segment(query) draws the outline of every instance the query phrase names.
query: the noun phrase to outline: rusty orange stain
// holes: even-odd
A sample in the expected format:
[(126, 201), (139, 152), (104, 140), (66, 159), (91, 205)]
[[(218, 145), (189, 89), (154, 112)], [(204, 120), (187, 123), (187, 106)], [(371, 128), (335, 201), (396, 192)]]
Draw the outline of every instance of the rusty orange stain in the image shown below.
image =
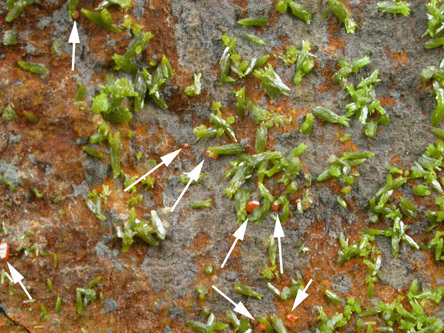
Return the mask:
[(400, 163), (400, 156), (398, 155), (394, 155), (396, 156), (393, 156), (390, 163), (393, 165), (398, 166)]
[(339, 50), (344, 50), (345, 46), (345, 42), (343, 38), (339, 37), (337, 37), (337, 35), (341, 26), (337, 19), (334, 17), (330, 17), (328, 23), (328, 28), (327, 32), (329, 36), (329, 42), (328, 46), (322, 49), (324, 53), (333, 54), (337, 54), (338, 49)]
[(203, 252), (211, 243), (211, 237), (205, 232), (201, 231), (194, 237), (191, 243), (190, 248), (192, 250), (199, 253)]
[(406, 66), (408, 63), (409, 59), (405, 49), (401, 51), (397, 52), (398, 51), (391, 51), (387, 45), (386, 50), (387, 56), (392, 58), (394, 61), (399, 63), (404, 66)]
[(378, 97), (378, 99), (380, 102), (381, 106), (388, 106), (393, 107), (395, 105), (395, 101), (392, 97), (388, 96), (384, 96), (386, 97)]
[(332, 67), (328, 66), (327, 66), (320, 70), (321, 75), (323, 76), (325, 80), (323, 84), (318, 85), (316, 89), (318, 93), (322, 93), (332, 91), (335, 97), (340, 90), (340, 86), (334, 82), (333, 82), (332, 78), (335, 72)]

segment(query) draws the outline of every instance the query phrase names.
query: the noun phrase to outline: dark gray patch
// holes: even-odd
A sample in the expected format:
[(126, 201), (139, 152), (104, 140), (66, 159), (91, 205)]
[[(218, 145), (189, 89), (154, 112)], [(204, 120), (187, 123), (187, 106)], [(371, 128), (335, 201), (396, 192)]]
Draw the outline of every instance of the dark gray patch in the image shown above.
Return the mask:
[(71, 185), (74, 191), (74, 197), (76, 197), (80, 195), (84, 198), (86, 198), (87, 197), (89, 193), (89, 189), (87, 185), (85, 183), (81, 183), (83, 184), (77, 185), (73, 184)]
[(102, 183), (103, 183), (107, 176), (109, 165), (101, 162), (99, 159), (95, 158), (89, 158), (81, 165), (85, 168), (86, 174), (85, 183), (87, 184), (91, 184), (98, 185)]
[(108, 298), (104, 300), (104, 312), (107, 313), (111, 313), (115, 311), (119, 307), (117, 302), (112, 298)]
[(30, 55), (32, 55), (36, 53), (36, 47), (33, 45), (29, 43), (27, 43), (25, 47), (26, 53)]
[(98, 242), (95, 247), (95, 251), (98, 256), (102, 256), (109, 255), (113, 252), (112, 251), (106, 244), (103, 240), (102, 240)]
[(7, 174), (8, 180), (9, 182), (15, 186), (18, 186), (20, 183), (20, 178), (18, 174), (17, 170), (13, 164), (5, 163), (7, 162), (0, 161), (0, 175), (2, 175)]
[(14, 135), (16, 134), (10, 133), (9, 135), (9, 139), (8, 143), (9, 145), (13, 145), (18, 143), (20, 142), (22, 138), (20, 134)]
[(136, 6), (134, 6), (132, 10), (134, 16), (138, 21), (144, 14), (145, 10), (144, 6), (146, 1), (144, 0), (135, 0), (136, 4)]
[(393, 256), (390, 244), (390, 239), (382, 236), (377, 236), (376, 241), (378, 249), (382, 252), (382, 263), (380, 271), (381, 273), (380, 282), (383, 284), (387, 284), (395, 288), (400, 289), (409, 287), (412, 280), (414, 280), (414, 276), (409, 273), (409, 269), (413, 268), (407, 259), (404, 246), (400, 246), (400, 255), (398, 259)]
[(335, 290), (344, 294), (347, 294), (350, 289), (351, 289), (352, 285), (350, 278), (345, 275), (336, 275), (331, 278), (331, 279), (330, 283), (332, 288)]
[(33, 154), (29, 154), (28, 157), (32, 164), (36, 164), (35, 156)]

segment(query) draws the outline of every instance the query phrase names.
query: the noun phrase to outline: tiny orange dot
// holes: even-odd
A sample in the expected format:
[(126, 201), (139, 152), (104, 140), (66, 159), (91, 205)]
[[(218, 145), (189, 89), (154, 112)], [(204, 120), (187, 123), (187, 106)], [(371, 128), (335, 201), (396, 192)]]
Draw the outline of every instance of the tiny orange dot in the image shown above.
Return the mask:
[(296, 321), (296, 317), (292, 314), (288, 314), (287, 316), (287, 320), (291, 322), (292, 323), (294, 323)]
[(79, 14), (78, 11), (74, 11), (72, 15), (72, 18), (75, 20), (79, 18)]
[(191, 147), (190, 143), (184, 143), (183, 146), (183, 148), (188, 149)]

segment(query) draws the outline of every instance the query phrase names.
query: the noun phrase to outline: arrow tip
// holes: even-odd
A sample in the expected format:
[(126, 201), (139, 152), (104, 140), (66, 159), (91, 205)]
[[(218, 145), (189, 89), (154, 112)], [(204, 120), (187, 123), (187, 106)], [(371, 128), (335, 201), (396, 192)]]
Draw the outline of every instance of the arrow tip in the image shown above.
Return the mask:
[(76, 23), (76, 21), (75, 20), (73, 26), (69, 39), (68, 43), (80, 43), (78, 31)]
[(298, 290), (297, 296), (296, 296), (294, 304), (292, 308), (292, 311), (304, 301), (309, 295), (302, 290)]
[(246, 231), (248, 220), (248, 218), (236, 231), (236, 232), (232, 235), (238, 239), (243, 240)]
[(280, 216), (276, 215), (276, 219), (274, 231), (274, 238), (278, 238), (285, 237), (280, 221), (279, 217)]
[(192, 171), (188, 173), (189, 178), (193, 181), (197, 181), (199, 178), (204, 162), (204, 160), (202, 160)]
[(175, 151), (165, 155), (160, 158), (165, 165), (168, 166), (176, 157), (180, 152), (183, 149), (179, 149)]
[(243, 302), (239, 302), (234, 309), (234, 311), (243, 315), (253, 320), (254, 320), (253, 316), (250, 313), (245, 307), (242, 303)]
[(13, 267), (13, 266), (8, 263), (7, 264), (11, 274), (12, 278), (14, 284), (18, 282), (19, 282), (25, 278)]

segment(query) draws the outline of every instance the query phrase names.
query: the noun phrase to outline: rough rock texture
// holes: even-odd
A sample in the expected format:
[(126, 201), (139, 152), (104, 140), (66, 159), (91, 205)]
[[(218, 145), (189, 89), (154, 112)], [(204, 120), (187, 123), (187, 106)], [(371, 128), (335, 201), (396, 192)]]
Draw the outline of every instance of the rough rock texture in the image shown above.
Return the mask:
[[(77, 46), (76, 71), (70, 71), (71, 45), (66, 42), (71, 28), (66, 1), (43, 1), (27, 9), (12, 23), (5, 23), (6, 10), (0, 13), (0, 31), (14, 29), (20, 42), (15, 46), (2, 47), (0, 65), (0, 110), (10, 104), (19, 116), (17, 121), (0, 123), (0, 176), (7, 173), (9, 181), (18, 188), (13, 192), (0, 184), (0, 220), (6, 228), (2, 233), (13, 249), (10, 262), (23, 274), (36, 303), (27, 303), (19, 287), (1, 286), (1, 330), (34, 331), (40, 325), (47, 331), (120, 331), (185, 332), (187, 320), (205, 321), (199, 314), (204, 305), (225, 322), (224, 312), (232, 305), (211, 290), (213, 283), (236, 301), (241, 300), (255, 316), (278, 313), (290, 331), (314, 331), (317, 319), (315, 306), (322, 305), (328, 316), (343, 309), (328, 302), (323, 295), (326, 287), (343, 296), (361, 297), (364, 310), (380, 300), (388, 302), (407, 290), (412, 280), (419, 279), (421, 286), (443, 286), (441, 266), (434, 264), (431, 252), (413, 250), (402, 245), (399, 259), (392, 258), (389, 238), (378, 237), (376, 243), (383, 256), (380, 283), (376, 284), (376, 297), (371, 301), (366, 298), (365, 274), (368, 268), (357, 258), (337, 267), (338, 235), (342, 232), (355, 242), (359, 231), (367, 227), (368, 199), (384, 184), (388, 164), (407, 169), (435, 138), (430, 132), (430, 114), (436, 104), (428, 86), (420, 81), (419, 74), (426, 65), (439, 65), (442, 49), (425, 50), (422, 35), (427, 28), (425, 1), (411, 0), (412, 15), (395, 17), (377, 12), (376, 1), (347, 1), (359, 26), (354, 35), (348, 35), (332, 14), (322, 19), (326, 1), (299, 0), (313, 10), (313, 21), (310, 26), (288, 14), (279, 14), (274, 10), (275, 0), (207, 0), (136, 0), (129, 14), (155, 36), (140, 59), (147, 64), (166, 55), (175, 69), (175, 77), (164, 90), (169, 108), (166, 112), (150, 102), (129, 123), (112, 127), (121, 132), (123, 147), (121, 161), (124, 172), (136, 177), (150, 169), (146, 159), (155, 159), (190, 142), (191, 149), (184, 149), (170, 167), (160, 169), (155, 175), (155, 190), (143, 191), (143, 204), (136, 206), (139, 216), (149, 216), (149, 210), (172, 206), (184, 186), (179, 182), (179, 175), (190, 170), (203, 159), (205, 148), (228, 142), (226, 138), (196, 140), (192, 127), (208, 123), (211, 101), (222, 102), (224, 116), (236, 114), (232, 89), (246, 86), (248, 96), (264, 106), (282, 109), (281, 113), (292, 118), (292, 124), (270, 130), (267, 148), (281, 151), (283, 155), (302, 142), (309, 146), (301, 159), (313, 179), (328, 166), (327, 156), (347, 151), (368, 150), (377, 155), (358, 168), (360, 176), (353, 188), (350, 209), (342, 209), (335, 200), (339, 190), (338, 182), (313, 183), (314, 205), (302, 215), (295, 213), (285, 225), (285, 237), (282, 241), (285, 275), (273, 285), (283, 289), (299, 271), (305, 281), (313, 279), (309, 298), (294, 312), (301, 320), (291, 323), (284, 318), (290, 311), (293, 300), (276, 301), (259, 274), (268, 263), (267, 242), (273, 231), (272, 213), (261, 223), (249, 224), (246, 239), (238, 244), (224, 270), (219, 267), (234, 239), (231, 235), (237, 227), (233, 201), (224, 195), (227, 182), (223, 174), (232, 158), (206, 159), (203, 172), (208, 176), (201, 184), (192, 186), (174, 214), (160, 213), (170, 224), (166, 240), (155, 248), (138, 241), (124, 254), (115, 235), (115, 226), (124, 224), (129, 211), (122, 181), (112, 179), (106, 145), (99, 148), (107, 157), (100, 161), (86, 155), (81, 148), (95, 130), (101, 116), (75, 106), (73, 101), (78, 81), (88, 87), (87, 99), (95, 94), (113, 65), (111, 57), (114, 53), (123, 54), (131, 38), (129, 33), (114, 34), (98, 27), (81, 15), (78, 21), (81, 44)], [(312, 134), (307, 137), (298, 129), (311, 107), (322, 105), (342, 114), (351, 98), (331, 81), (338, 59), (352, 60), (366, 55), (370, 57), (371, 64), (349, 79), (354, 82), (378, 69), (382, 82), (376, 85), (376, 93), (392, 119), (389, 127), (380, 126), (374, 139), (366, 138), (362, 125), (354, 118), (349, 129), (315, 121)], [(317, 64), (298, 86), (293, 85), (294, 66), (287, 67), (278, 58), (270, 57), (275, 70), (292, 89), (290, 95), (271, 102), (252, 75), (233, 84), (219, 85), (219, 59), (224, 49), (220, 38), (225, 33), (238, 38), (237, 49), (245, 59), (283, 52), (291, 43), (300, 48), (303, 40), (310, 40)], [(113, 192), (105, 207), (107, 220), (101, 223), (87, 208), (83, 199), (94, 189), (102, 190), (101, 184), (107, 184)], [(97, 276), (103, 277), (96, 289), (105, 299), (92, 302), (82, 316), (76, 314), (75, 289), (84, 286)], [(253, 154), (256, 126), (249, 117), (236, 121), (235, 131), (249, 153)], [(21, 70), (16, 64), (18, 60), (44, 64), (51, 73), (44, 79)], [(193, 100), (182, 93), (197, 71), (202, 73), (203, 94)], [(259, 300), (235, 294), (232, 287), (237, 281), (253, 286), (266, 296)], [(236, 24), (238, 19), (257, 15), (269, 17), (270, 25), (264, 28), (244, 27)], [(187, 200), (203, 200), (214, 199), (210, 209), (192, 210), (186, 205)], [(49, 256), (27, 255), (15, 250), (22, 245), (36, 245)], [(255, 33), (267, 43), (264, 47), (251, 43), (244, 38), (246, 32)], [(422, 235), (428, 224), (423, 220), (411, 226), (410, 235)], [(195, 290), (200, 285), (210, 291), (206, 301), (198, 300)], [(27, 121), (22, 111), (32, 111), (40, 120), (36, 126)], [(57, 294), (63, 298), (62, 310), (58, 315), (53, 312)], [(98, 2), (80, 0), (78, 8), (94, 9)], [(40, 321), (40, 303), (49, 310), (49, 320)], [(61, 55), (53, 54), (51, 47), (55, 41), (62, 41)], [(120, 23), (125, 14), (114, 6), (109, 9)], [(341, 143), (335, 135), (351, 134), (351, 141)], [(301, 240), (312, 251), (297, 255), (300, 245)], [(213, 264), (214, 275), (204, 275), (205, 264)], [(258, 199), (254, 178), (246, 185)], [(50, 294), (46, 284), (49, 277), (56, 291)], [(41, 200), (31, 191), (37, 187), (45, 196)], [(439, 306), (435, 315), (443, 319), (444, 310)], [(127, 136), (130, 129), (137, 134), (131, 141)], [(405, 196), (411, 201), (416, 198), (408, 191)], [(140, 162), (135, 156), (140, 151), (144, 154)], [(55, 255), (59, 258), (57, 267), (52, 263)]]

